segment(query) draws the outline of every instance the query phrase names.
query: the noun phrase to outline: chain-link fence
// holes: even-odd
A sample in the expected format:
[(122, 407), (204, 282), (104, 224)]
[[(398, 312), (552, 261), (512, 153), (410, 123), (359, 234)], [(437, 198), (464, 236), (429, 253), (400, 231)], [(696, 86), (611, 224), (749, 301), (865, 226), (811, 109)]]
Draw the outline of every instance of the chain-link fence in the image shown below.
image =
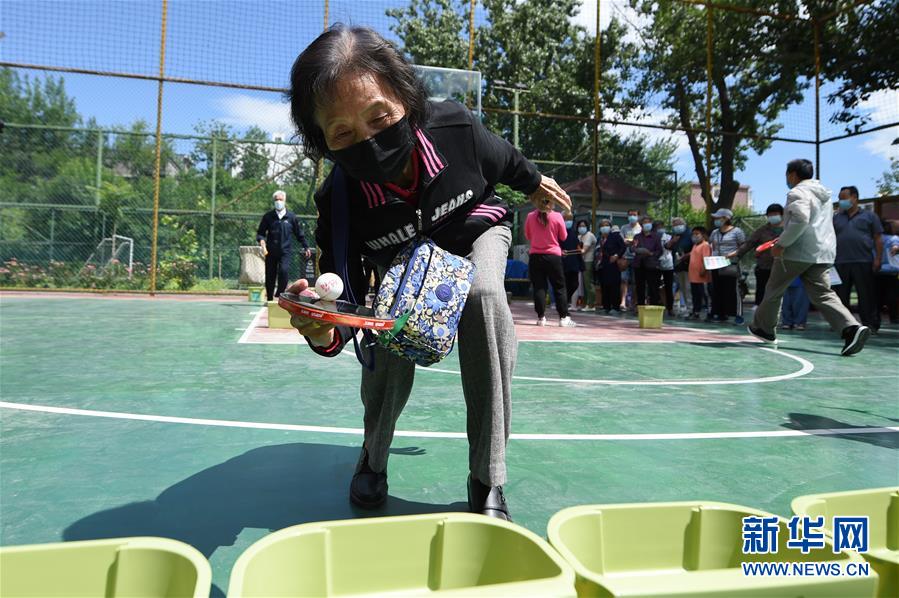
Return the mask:
[[(240, 245), (255, 243), (255, 228), (275, 189), (286, 189), (290, 209), (304, 216), (309, 239), (315, 216), (312, 194), (328, 166), (303, 161), (282, 99), (293, 59), (324, 29), (338, 22), (371, 27), (398, 45), (416, 64), (433, 66), (428, 81), (448, 88), (434, 97), (453, 97), (480, 111), (487, 127), (514, 144), (571, 193), (578, 218), (620, 217), (632, 207), (664, 220), (687, 211), (694, 220), (706, 207), (729, 206), (749, 197), (738, 178), (750, 157), (790, 145), (797, 156), (814, 157), (818, 173), (839, 160), (844, 140), (862, 135), (875, 146), (899, 124), (895, 45), (878, 41), (892, 38), (899, 16), (896, 3), (873, 1), (778, 2), (763, 0), (728, 6), (702, 0), (589, 0), (565, 2), (542, 0), (311, 0), (287, 3), (253, 3), (225, 0), (214, 5), (176, 0), (147, 0), (123, 5), (112, 0), (65, 4), (48, 0), (5, 1), (0, 60), (0, 186), (0, 286), (124, 286), (153, 289), (233, 286)], [(122, 127), (101, 127), (115, 118), (79, 117), (59, 83), (24, 77), (57, 73), (80, 91), (101, 89), (118, 100), (104, 104), (111, 111), (125, 103), (145, 117)], [(130, 275), (122, 279), (122, 242), (129, 247)], [(525, 199), (507, 188), (498, 191), (518, 205)], [(93, 254), (117, 250), (104, 266)], [(209, 106), (225, 116), (209, 121)], [(674, 168), (680, 157), (690, 168)], [(763, 206), (782, 197), (761, 198)]]
[[(148, 132), (7, 125), (0, 140), (0, 173), (0, 261), (7, 262), (2, 275), (9, 285), (64, 286), (146, 288), (152, 249), (154, 137)], [(256, 244), (256, 232), (262, 214), (270, 208), (272, 193), (279, 189), (287, 193), (291, 210), (300, 215), (307, 241), (313, 245), (315, 166), (301, 157), (295, 144), (261, 139), (164, 135), (157, 235), (159, 288), (187, 291), (203, 279), (221, 279), (219, 284), (206, 285), (212, 290), (235, 285), (239, 266), (238, 246)], [(128, 245), (127, 262), (121, 246)]]

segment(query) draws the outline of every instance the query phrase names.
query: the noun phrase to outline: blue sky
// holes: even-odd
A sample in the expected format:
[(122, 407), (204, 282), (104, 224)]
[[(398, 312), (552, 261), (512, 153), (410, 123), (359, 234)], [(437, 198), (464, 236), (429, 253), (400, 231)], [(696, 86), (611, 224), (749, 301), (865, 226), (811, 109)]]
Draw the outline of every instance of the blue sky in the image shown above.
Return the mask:
[[(285, 87), (293, 59), (321, 30), (323, 19), (321, 0), (270, 1), (254, 0), (170, 0), (166, 69), (169, 75), (278, 87)], [(0, 59), (4, 60), (154, 74), (158, 68), (160, 3), (154, 0), (86, 0), (78, 3), (58, 0), (4, 0), (0, 6)], [(279, 94), (168, 83), (165, 87), (163, 130), (174, 133), (191, 133), (197, 121), (223, 120), (240, 130), (254, 124), (275, 135), (291, 135), (286, 106)], [(103, 125), (124, 125), (140, 118), (155, 124), (156, 86), (154, 82), (65, 74), (67, 88), (84, 117), (94, 117)], [(854, 183), (866, 197), (874, 194), (877, 180), (889, 166), (889, 155), (899, 156), (899, 146), (889, 145), (899, 134), (899, 126), (887, 130), (822, 146), (823, 182), (832, 188)], [(814, 159), (814, 146), (777, 142), (764, 155), (751, 157), (739, 180), (751, 186), (757, 209), (785, 198), (784, 164), (796, 156)], [(404, 5), (403, 0), (330, 0), (330, 22), (364, 24), (389, 34), (385, 9)], [(813, 105), (808, 101), (783, 115), (784, 135), (814, 137)], [(868, 106), (876, 123), (899, 117), (899, 92), (872, 96)], [(695, 179), (693, 166), (681, 135), (676, 169), (682, 179)], [(612, 13), (628, 10), (621, 0), (602, 3), (603, 27)], [(595, 13), (588, 6), (576, 20), (592, 31), (595, 27)], [(824, 123), (823, 136), (838, 134), (833, 125)], [(645, 130), (654, 138), (665, 137), (666, 133)]]

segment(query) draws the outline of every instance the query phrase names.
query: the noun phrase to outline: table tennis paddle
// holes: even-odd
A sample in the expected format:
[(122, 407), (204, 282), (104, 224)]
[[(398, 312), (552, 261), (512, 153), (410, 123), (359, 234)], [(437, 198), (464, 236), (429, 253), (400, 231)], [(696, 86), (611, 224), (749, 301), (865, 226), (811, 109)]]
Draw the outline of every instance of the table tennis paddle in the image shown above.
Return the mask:
[(278, 305), (290, 313), (311, 319), (354, 328), (377, 330), (391, 330), (396, 322), (395, 319), (376, 318), (373, 309), (341, 300), (333, 301), (324, 301), (314, 297), (304, 296), (285, 292), (280, 294), (278, 301)]
[(756, 248), (756, 254), (760, 254), (772, 248), (777, 242), (779, 238), (774, 239), (763, 243)]

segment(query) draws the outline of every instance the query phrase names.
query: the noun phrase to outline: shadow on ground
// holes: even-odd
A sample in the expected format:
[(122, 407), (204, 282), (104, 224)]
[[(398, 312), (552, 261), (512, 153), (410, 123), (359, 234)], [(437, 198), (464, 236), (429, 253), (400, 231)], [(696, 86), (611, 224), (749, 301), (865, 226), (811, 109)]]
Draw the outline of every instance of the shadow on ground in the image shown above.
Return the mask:
[[(97, 512), (78, 520), (64, 530), (63, 539), (67, 541), (146, 535), (172, 538), (192, 545), (209, 558), (219, 546), (231, 546), (244, 528), (258, 528), (272, 531), (307, 522), (375, 516), (415, 514), (450, 511), (467, 511), (467, 503), (437, 504), (414, 502), (391, 496), (383, 508), (371, 512), (353, 508), (348, 501), (348, 488), (359, 452), (359, 448), (322, 444), (295, 443), (257, 448), (198, 473), (164, 490), (158, 497)], [(396, 455), (416, 456), (424, 454), (424, 450), (411, 447), (391, 450)], [(213, 588), (213, 595), (218, 595), (218, 588)]]
[(838, 430), (845, 429), (848, 433), (829, 434), (825, 437), (850, 440), (890, 449), (899, 449), (899, 432), (888, 430), (881, 432), (870, 432), (860, 433), (851, 431), (870, 430), (882, 430), (882, 426), (858, 426), (827, 417), (809, 414), (797, 413), (789, 413), (790, 422), (781, 425), (787, 428), (800, 431), (811, 430)]

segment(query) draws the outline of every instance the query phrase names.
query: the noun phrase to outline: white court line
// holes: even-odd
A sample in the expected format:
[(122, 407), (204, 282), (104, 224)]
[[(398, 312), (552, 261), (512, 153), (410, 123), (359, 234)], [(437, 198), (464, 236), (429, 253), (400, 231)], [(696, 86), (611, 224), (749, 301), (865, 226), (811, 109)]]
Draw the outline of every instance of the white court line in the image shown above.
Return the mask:
[[(577, 379), (538, 377), (513, 375), (513, 380), (522, 380), (544, 382), (580, 383), (589, 384), (600, 384), (612, 386), (685, 386), (708, 385), (739, 385), (776, 382), (798, 378), (806, 375), (815, 370), (814, 365), (803, 358), (789, 354), (779, 350), (765, 347), (758, 347), (759, 349), (789, 358), (801, 364), (801, 369), (788, 374), (761, 378), (741, 379), (703, 380), (678, 380), (664, 381), (660, 380), (644, 381), (611, 380), (599, 379)], [(459, 371), (449, 370), (427, 367), (416, 366), (419, 370), (445, 374), (461, 375)]]
[[(613, 441), (642, 440), (688, 440), (820, 436), (890, 433), (899, 433), (899, 426), (895, 427), (795, 430), (728, 432), (665, 433), (655, 434), (511, 434), (511, 440), (608, 440)], [(0, 408), (23, 411), (141, 421), (235, 428), (243, 428), (355, 435), (364, 435), (364, 429), (355, 428), (252, 422), (136, 414), (4, 402), (0, 402)], [(424, 438), (467, 439), (467, 433), (458, 432), (397, 431), (395, 437)]]
[(256, 314), (238, 341), (238, 344), (246, 344), (248, 338), (252, 331), (256, 328), (257, 322), (261, 319), (263, 312), (266, 308), (262, 307), (255, 312), (250, 312)]
[(637, 340), (627, 339), (610, 340), (596, 339), (582, 339), (578, 340), (558, 339), (518, 339), (519, 343), (527, 342), (530, 343), (554, 343), (577, 344), (684, 344), (735, 344), (758, 345), (763, 343), (754, 339), (729, 339), (683, 340), (649, 339), (642, 338)]

